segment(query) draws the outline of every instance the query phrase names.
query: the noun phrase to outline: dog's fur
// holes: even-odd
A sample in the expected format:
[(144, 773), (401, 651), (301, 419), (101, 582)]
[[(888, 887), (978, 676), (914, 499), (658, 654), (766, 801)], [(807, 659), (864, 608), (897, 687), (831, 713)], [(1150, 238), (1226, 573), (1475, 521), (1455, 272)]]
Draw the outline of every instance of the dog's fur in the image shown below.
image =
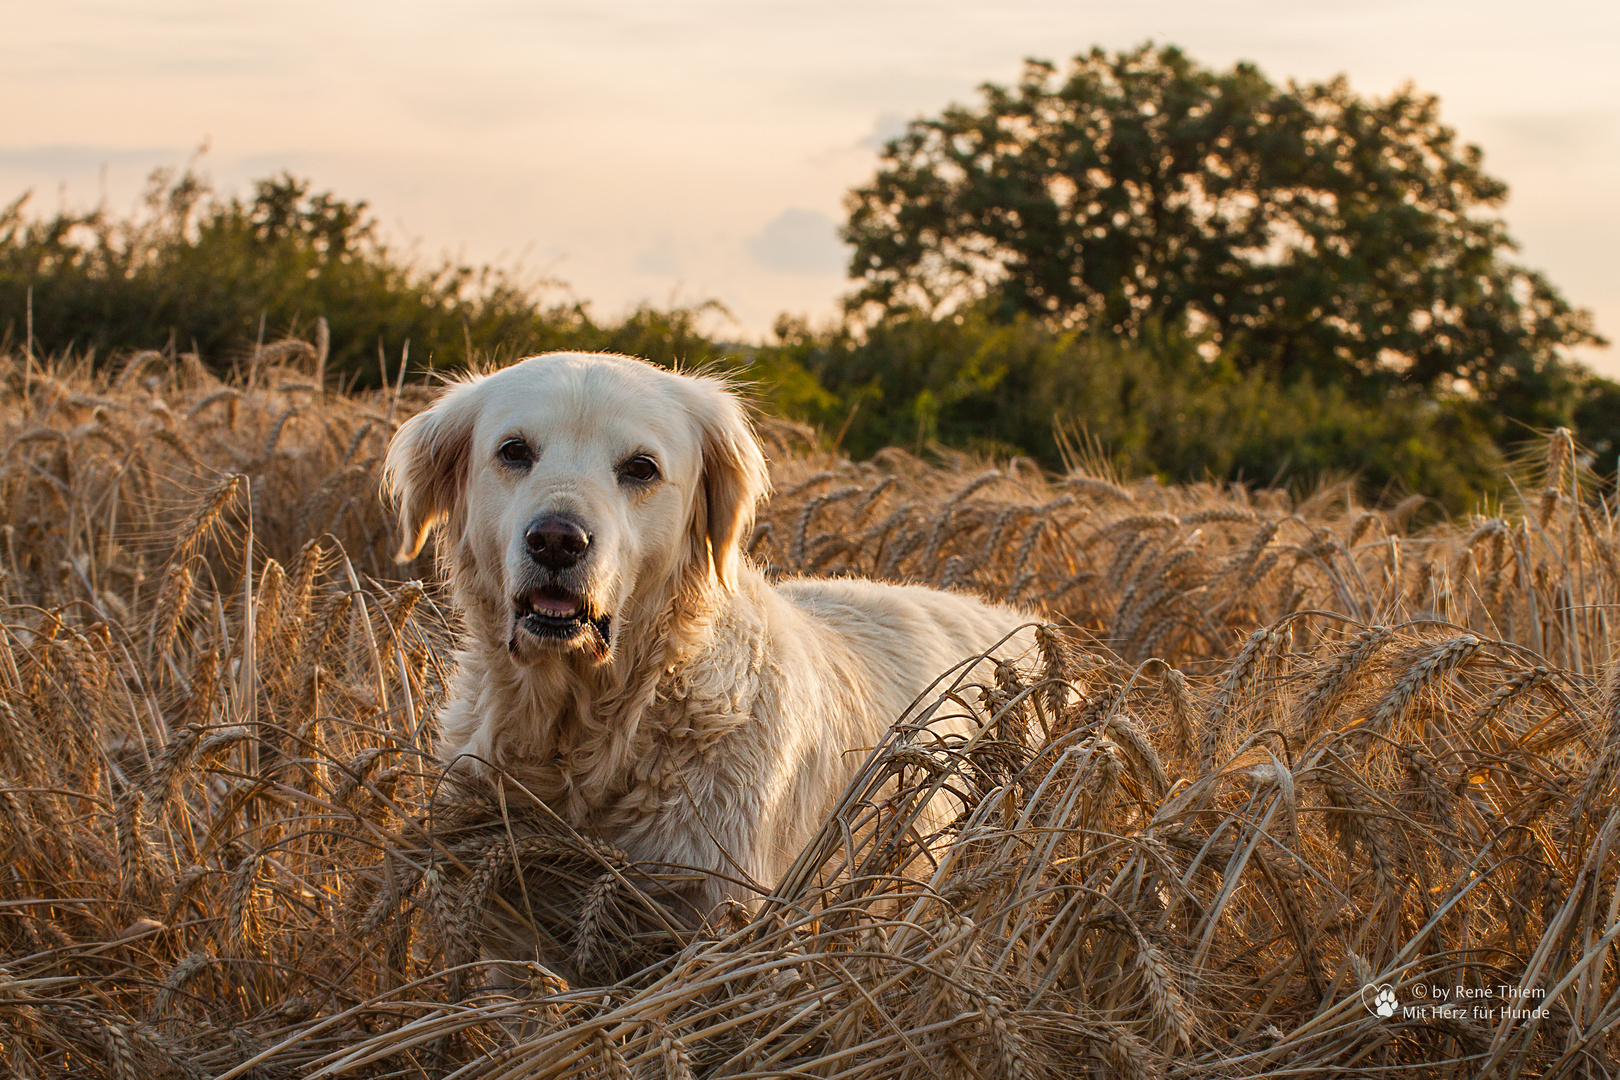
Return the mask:
[[(698, 868), (714, 875), (690, 900), (699, 916), (726, 898), (755, 899), (738, 881), (773, 884), (824, 819), (870, 749), (940, 673), (1029, 624), (1028, 614), (940, 590), (851, 579), (769, 582), (740, 552), (769, 483), (766, 463), (741, 405), (719, 378), (672, 373), (626, 356), (563, 353), (530, 358), (498, 372), (456, 383), (428, 410), (403, 424), (388, 449), (385, 483), (398, 502), (405, 538), (400, 557), (415, 556), (434, 527), (443, 528), (439, 549), (466, 627), (443, 724), (440, 756), (454, 769), (504, 772), (581, 831), (612, 841), (639, 861)], [(530, 523), (548, 516), (578, 522), (590, 539), (582, 561), (559, 571), (539, 565), (524, 541)], [(639, 457), (652, 460), (658, 477), (647, 482)]]

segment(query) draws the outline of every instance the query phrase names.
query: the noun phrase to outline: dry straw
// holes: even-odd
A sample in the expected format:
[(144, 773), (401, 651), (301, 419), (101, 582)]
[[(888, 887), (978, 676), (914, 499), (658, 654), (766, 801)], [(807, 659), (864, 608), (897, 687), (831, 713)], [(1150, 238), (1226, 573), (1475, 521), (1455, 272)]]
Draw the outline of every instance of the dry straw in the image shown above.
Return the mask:
[[(430, 751), (454, 636), (426, 559), (402, 571), (390, 562), (390, 524), (374, 496), (382, 442), (429, 392), (325, 393), (324, 342), (266, 346), (233, 386), (168, 353), (131, 357), (116, 377), (64, 360), (24, 378), (24, 357), (0, 357), (0, 1073), (41, 1077), (669, 1077), (1166, 1077), (1478, 1075), (1603, 1076), (1620, 1057), (1614, 880), (1620, 876), (1620, 724), (1607, 614), (1620, 599), (1615, 520), (1565, 432), (1551, 437), (1545, 467), (1517, 480), (1530, 499), (1464, 525), (1411, 532), (1413, 504), (1362, 510), (1337, 492), (1295, 505), (1284, 494), (1040, 474), (1025, 464), (927, 463), (895, 450), (856, 464), (766, 429), (779, 494), (763, 511), (753, 550), (778, 573), (851, 574), (948, 585), (1025, 603), (1040, 626), (1031, 656), (1002, 651), (986, 696), (998, 721), (969, 746), (896, 733), (872, 752), (821, 831), (769, 897), (696, 925), (671, 898), (692, 883), (678, 868), (647, 868), (501, 793), (443, 786)], [(1370, 1015), (1359, 988), (1389, 981), (1407, 1001), (1417, 982), (1545, 989), (1548, 1020), (1436, 1021)]]

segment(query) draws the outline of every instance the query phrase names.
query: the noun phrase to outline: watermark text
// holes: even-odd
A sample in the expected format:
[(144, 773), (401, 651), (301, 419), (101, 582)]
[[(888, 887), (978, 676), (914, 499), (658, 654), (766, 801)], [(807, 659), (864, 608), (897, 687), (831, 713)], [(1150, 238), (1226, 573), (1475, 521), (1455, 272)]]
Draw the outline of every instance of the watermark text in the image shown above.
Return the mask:
[(1439, 1019), (1452, 1019), (1479, 1022), (1544, 1019), (1550, 1014), (1544, 1006), (1545, 990), (1511, 985), (1483, 986), (1417, 981), (1397, 987), (1394, 983), (1369, 983), (1361, 988), (1361, 1000), (1370, 1013), (1383, 1018), (1421, 1021)]

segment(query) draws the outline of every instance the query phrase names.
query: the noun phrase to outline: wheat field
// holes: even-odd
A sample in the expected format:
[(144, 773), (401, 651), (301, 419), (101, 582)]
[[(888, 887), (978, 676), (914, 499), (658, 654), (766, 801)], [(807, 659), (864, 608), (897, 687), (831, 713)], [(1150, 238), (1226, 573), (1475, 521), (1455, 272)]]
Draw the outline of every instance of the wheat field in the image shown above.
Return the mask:
[[(671, 924), (657, 898), (669, 879), (642, 873), (608, 845), (506, 807), (502, 789), (447, 791), (430, 756), (454, 627), (426, 559), (396, 567), (376, 481), (389, 433), (432, 396), (423, 386), (346, 397), (323, 389), (318, 348), (288, 341), (261, 350), (221, 381), (191, 355), (137, 354), (108, 369), (10, 354), (0, 360), (0, 1067), (18, 1077), (842, 1078), (1613, 1076), (1620, 1067), (1620, 698), (1609, 615), (1620, 594), (1616, 521), (1563, 431), (1514, 478), (1521, 499), (1481, 517), (1417, 529), (1421, 500), (1367, 509), (1341, 484), (1296, 502), (1285, 493), (1124, 480), (1084, 464), (1055, 477), (1024, 461), (837, 459), (789, 423), (762, 422), (777, 489), (749, 543), (753, 559), (781, 574), (855, 574), (969, 590), (1042, 612), (1039, 656), (999, 664), (993, 686), (943, 677), (923, 714), (987, 702), (994, 720), (970, 741), (942, 746), (904, 725), (870, 752), (834, 816), (755, 912), (736, 906), (697, 931)], [(530, 962), (486, 962), (480, 943), (487, 911), (532, 923), (548, 950)], [(919, 836), (920, 808), (943, 789), (965, 808), (941, 834)], [(1375, 1016), (1367, 987), (1388, 987), (1402, 1008)], [(1437, 987), (1493, 996), (1437, 1010)], [(545, 967), (544, 956), (568, 958), (577, 986)]]

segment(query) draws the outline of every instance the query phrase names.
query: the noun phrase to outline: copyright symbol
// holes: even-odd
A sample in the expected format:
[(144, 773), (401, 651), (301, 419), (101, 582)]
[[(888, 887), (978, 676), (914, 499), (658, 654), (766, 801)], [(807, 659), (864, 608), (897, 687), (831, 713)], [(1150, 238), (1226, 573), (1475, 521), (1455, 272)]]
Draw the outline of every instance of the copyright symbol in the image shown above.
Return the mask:
[(1427, 996), (1428, 990), (1426, 984), (1419, 983), (1413, 985), (1413, 994), (1417, 997), (1423, 997)]

